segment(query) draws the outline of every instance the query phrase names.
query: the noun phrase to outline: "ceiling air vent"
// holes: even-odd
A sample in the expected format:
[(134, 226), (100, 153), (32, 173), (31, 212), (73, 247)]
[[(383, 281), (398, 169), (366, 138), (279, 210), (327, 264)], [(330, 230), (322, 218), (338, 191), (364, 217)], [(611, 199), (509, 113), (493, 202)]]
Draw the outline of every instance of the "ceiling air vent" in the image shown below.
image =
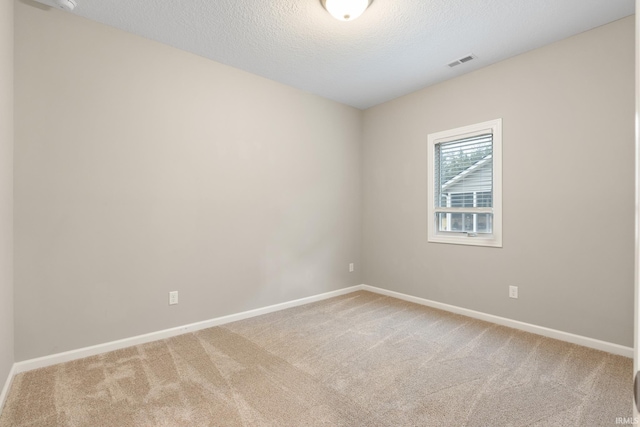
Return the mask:
[(476, 58), (473, 54), (471, 54), (464, 57), (458, 59), (449, 63), (448, 66), (452, 68), (454, 67), (470, 61)]

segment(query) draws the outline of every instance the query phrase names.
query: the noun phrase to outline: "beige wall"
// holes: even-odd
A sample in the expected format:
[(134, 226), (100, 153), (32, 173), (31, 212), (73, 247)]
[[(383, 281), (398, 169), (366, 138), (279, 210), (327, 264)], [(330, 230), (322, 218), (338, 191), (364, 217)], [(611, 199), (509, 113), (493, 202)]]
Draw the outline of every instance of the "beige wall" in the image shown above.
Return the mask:
[[(15, 163), (16, 219), (16, 360), (22, 360), (137, 335), (321, 293), (361, 283), (359, 273), (348, 273), (348, 262), (359, 263), (361, 204), (360, 194), (361, 112), (172, 48), (68, 14), (17, 3), (16, 8), (16, 157)], [(168, 307), (168, 291), (180, 291), (180, 304)]]
[(14, 360), (13, 284), (13, 138), (13, 50), (13, 0), (0, 0), (0, 392), (5, 382)]
[[(634, 149), (634, 20), (630, 17), (367, 110), (364, 116), (363, 169), (364, 205), (363, 245), (364, 283), (449, 304), (633, 347)], [(496, 118), (503, 118), (503, 249), (427, 243), (427, 134)], [(508, 299), (508, 285), (519, 286), (520, 299)]]
[[(362, 112), (69, 14), (17, 2), (16, 6), (15, 305), (17, 361), (132, 336), (363, 283), (628, 346), (633, 345), (633, 17), (613, 23)], [(504, 119), (504, 247), (500, 249), (426, 243), (426, 134), (500, 117)], [(168, 307), (166, 293), (180, 290), (180, 305)], [(360, 267), (361, 242), (364, 273), (346, 273), (349, 261)], [(519, 285), (520, 299), (507, 298), (508, 285)], [(0, 338), (11, 342), (12, 327), (6, 326)], [(2, 285), (1, 292), (11, 295), (10, 276)], [(0, 370), (14, 361), (11, 350)], [(10, 263), (10, 249), (0, 261)]]

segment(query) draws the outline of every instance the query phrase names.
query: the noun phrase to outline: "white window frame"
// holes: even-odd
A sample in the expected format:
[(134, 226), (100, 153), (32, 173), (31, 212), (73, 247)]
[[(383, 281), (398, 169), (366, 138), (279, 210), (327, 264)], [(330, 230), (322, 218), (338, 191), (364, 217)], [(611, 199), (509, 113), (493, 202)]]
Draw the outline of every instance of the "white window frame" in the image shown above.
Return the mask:
[[(429, 134), (428, 141), (428, 242), (466, 245), (496, 247), (502, 247), (502, 118), (453, 129)], [(493, 215), (493, 228), (492, 233), (475, 235), (461, 232), (439, 232), (436, 215), (439, 209), (435, 207), (435, 146), (440, 143), (448, 142), (479, 134), (489, 132), (493, 133), (493, 186), (493, 207), (488, 209)], [(486, 212), (488, 208), (453, 208), (465, 213), (482, 213), (481, 209)]]

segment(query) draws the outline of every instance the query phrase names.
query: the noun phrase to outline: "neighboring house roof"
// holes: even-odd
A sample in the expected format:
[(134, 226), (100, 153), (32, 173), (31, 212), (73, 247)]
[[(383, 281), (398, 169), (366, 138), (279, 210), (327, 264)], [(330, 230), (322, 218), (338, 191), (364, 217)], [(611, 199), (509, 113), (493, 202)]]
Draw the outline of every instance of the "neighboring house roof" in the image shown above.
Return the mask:
[(492, 163), (492, 155), (491, 153), (458, 174), (445, 183), (442, 187), (441, 193), (461, 193), (472, 192), (491, 191)]

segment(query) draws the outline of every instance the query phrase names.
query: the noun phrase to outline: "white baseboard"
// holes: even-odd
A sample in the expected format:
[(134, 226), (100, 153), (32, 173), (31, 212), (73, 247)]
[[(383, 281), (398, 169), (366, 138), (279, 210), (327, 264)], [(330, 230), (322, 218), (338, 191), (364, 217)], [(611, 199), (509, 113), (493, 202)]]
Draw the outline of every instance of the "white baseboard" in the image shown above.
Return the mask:
[(360, 285), (360, 289), (435, 308), (509, 327), (544, 336), (595, 349), (626, 357), (633, 358), (633, 348), (565, 332), (531, 324), (472, 310), (459, 307), (401, 293), (367, 285)]
[(14, 363), (11, 368), (9, 372), (1, 392), (0, 393), (0, 414), (1, 414), (11, 386), (14, 377), (16, 373), (16, 364)]
[(313, 296), (221, 317), (120, 340), (19, 362), (14, 364), (10, 376), (0, 397), (0, 403), (4, 399), (10, 383), (15, 374), (104, 353), (200, 330), (225, 324), (261, 315), (334, 297), (360, 290), (364, 290), (435, 308), (494, 323), (552, 338), (627, 357), (633, 357), (633, 348), (594, 339), (569, 333), (484, 313), (455, 306), (366, 285), (359, 285)]
[(87, 347), (18, 362), (14, 366), (15, 374), (100, 354), (171, 337), (229, 323), (314, 302), (350, 293), (362, 289), (360, 285), (294, 300), (269, 306), (199, 322), (164, 330)]

